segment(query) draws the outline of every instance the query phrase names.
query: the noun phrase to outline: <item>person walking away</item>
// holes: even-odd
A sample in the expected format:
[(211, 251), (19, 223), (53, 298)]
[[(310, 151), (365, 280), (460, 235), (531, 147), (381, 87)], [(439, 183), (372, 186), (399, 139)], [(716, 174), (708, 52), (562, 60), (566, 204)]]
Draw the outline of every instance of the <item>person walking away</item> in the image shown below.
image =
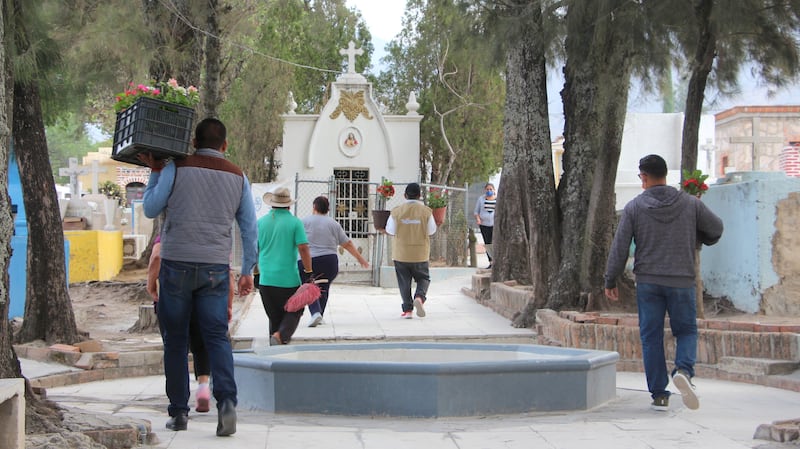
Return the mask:
[(236, 432), (237, 389), (234, 379), (232, 350), (228, 335), (228, 308), (230, 257), (232, 251), (234, 219), (240, 228), (243, 257), (238, 287), (241, 295), (248, 295), (253, 289), (252, 271), (257, 258), (255, 210), (248, 179), (241, 169), (223, 158), (228, 145), (225, 125), (217, 119), (207, 117), (196, 126), (193, 141), (196, 152), (188, 157), (168, 162), (157, 159), (148, 152), (138, 156), (152, 170), (144, 195), (144, 212), (147, 217), (153, 218), (164, 212), (165, 219), (161, 235), (161, 263), (159, 275), (159, 300), (158, 317), (163, 331), (166, 392), (169, 399), (167, 428), (176, 431), (187, 429), (189, 392), (188, 361), (189, 321), (195, 316), (200, 326), (214, 379), (213, 394), (217, 404), (218, 417), (217, 436), (229, 436)]
[(303, 224), (309, 244), (313, 270), (310, 276), (305, 274), (302, 260), (298, 260), (298, 269), (305, 282), (310, 277), (314, 279), (323, 279), (328, 281), (320, 284), (321, 294), (320, 298), (308, 306), (311, 317), (309, 327), (315, 327), (322, 323), (328, 301), (330, 286), (339, 273), (339, 262), (337, 251), (339, 246), (346, 250), (358, 261), (362, 268), (369, 268), (369, 263), (358, 251), (354, 244), (337, 221), (328, 216), (329, 210), (329, 200), (324, 196), (319, 196), (313, 200), (312, 214), (302, 219)]
[(692, 382), (697, 353), (697, 335), (695, 285), (695, 249), (699, 244), (714, 245), (723, 233), (723, 222), (699, 199), (666, 184), (667, 168), (665, 160), (657, 155), (647, 155), (638, 162), (643, 191), (625, 206), (609, 253), (605, 275), (605, 294), (611, 301), (617, 301), (619, 296), (616, 280), (623, 273), (632, 240), (635, 244), (633, 271), (636, 279), (636, 297), (644, 368), (653, 409), (663, 411), (668, 409), (671, 392), (667, 388), (669, 380), (664, 349), (664, 327), (666, 312), (676, 345), (674, 367), (671, 372), (672, 383), (680, 392), (683, 403), (690, 409), (699, 409), (699, 400)]
[(263, 306), (269, 320), (270, 345), (288, 344), (297, 328), (305, 308), (292, 313), (283, 309), (285, 305), (301, 284), (301, 278), (297, 267), (298, 253), (305, 274), (312, 274), (312, 264), (308, 242), (302, 221), (291, 213), (289, 208), (294, 202), (288, 189), (279, 187), (274, 193), (266, 193), (263, 197), (264, 203), (271, 206), (272, 210), (258, 220), (259, 276), (259, 290)]
[[(210, 386), (210, 364), (197, 317), (193, 315), (190, 321), (189, 330), (189, 348), (192, 353), (192, 358), (195, 378), (198, 383), (198, 389), (195, 395), (195, 411), (202, 413), (209, 412), (211, 395)], [(153, 300), (154, 311), (157, 317), (158, 291), (158, 277), (160, 270), (161, 259), (160, 250), (161, 246), (159, 234), (154, 242), (149, 259), (146, 288)], [(228, 322), (232, 317), (232, 310), (235, 288), (234, 277), (232, 272), (229, 278), (228, 311)], [(163, 334), (163, 329), (159, 331)]]
[(489, 262), (487, 269), (492, 268), (492, 243), (494, 220), (494, 214), (496, 207), (497, 198), (495, 188), (492, 183), (486, 183), (484, 190), (484, 195), (480, 196), (476, 203), (474, 214), (481, 233)]
[[(402, 311), (401, 318), (411, 319), (414, 308), (418, 317), (426, 317), (424, 305), (427, 300), (427, 293), (430, 283), (429, 267), (430, 249), (430, 236), (436, 232), (437, 227), (430, 208), (420, 201), (421, 191), (419, 184), (411, 183), (406, 187), (404, 195), (407, 202), (392, 209), (384, 232), (393, 236), (393, 257), (398, 285), (402, 301)], [(412, 299), (411, 286), (412, 278), (416, 285), (416, 289)]]

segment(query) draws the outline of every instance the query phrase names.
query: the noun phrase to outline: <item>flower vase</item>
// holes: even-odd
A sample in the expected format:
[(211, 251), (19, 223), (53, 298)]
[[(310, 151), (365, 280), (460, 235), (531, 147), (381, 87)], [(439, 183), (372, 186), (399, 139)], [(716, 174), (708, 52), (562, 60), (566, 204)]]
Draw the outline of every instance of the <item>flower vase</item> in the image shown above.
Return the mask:
[(381, 231), (385, 230), (391, 211), (387, 210), (373, 210), (372, 213), (373, 221), (373, 225), (377, 231)]
[(443, 207), (437, 208), (432, 209), (434, 220), (437, 226), (441, 226), (444, 223), (447, 210), (447, 206)]

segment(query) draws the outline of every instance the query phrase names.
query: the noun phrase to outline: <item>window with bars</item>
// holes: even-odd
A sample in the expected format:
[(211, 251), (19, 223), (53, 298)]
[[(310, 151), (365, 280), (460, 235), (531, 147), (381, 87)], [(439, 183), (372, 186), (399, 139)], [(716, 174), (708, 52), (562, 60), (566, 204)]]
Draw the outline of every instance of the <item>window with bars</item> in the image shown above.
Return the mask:
[(369, 169), (336, 168), (334, 172), (336, 195), (336, 204), (334, 208), (334, 218), (343, 228), (350, 238), (363, 238), (368, 237), (369, 197)]

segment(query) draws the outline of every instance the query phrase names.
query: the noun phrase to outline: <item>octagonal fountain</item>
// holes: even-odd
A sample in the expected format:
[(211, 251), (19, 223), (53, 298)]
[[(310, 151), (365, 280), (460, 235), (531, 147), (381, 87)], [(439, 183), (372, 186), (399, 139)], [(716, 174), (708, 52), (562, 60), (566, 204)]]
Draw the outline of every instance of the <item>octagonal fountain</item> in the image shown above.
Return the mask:
[(617, 352), (612, 352), (531, 345), (476, 344), (408, 342), (278, 346), (234, 354), (235, 376), (239, 391), (239, 407), (282, 413), (301, 413), (347, 415), (435, 417), (517, 413), (535, 411), (585, 410), (602, 404), (615, 396)]

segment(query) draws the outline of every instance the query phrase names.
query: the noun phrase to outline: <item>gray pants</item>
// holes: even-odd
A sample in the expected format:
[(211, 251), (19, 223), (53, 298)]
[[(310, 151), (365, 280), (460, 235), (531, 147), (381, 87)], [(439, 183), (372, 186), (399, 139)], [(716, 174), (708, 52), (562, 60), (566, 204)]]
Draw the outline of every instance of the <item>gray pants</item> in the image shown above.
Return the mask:
[[(409, 311), (413, 311), (413, 298), (420, 297), (424, 303), (426, 300), (427, 291), (430, 284), (429, 267), (428, 262), (401, 262), (394, 260), (395, 269), (398, 285), (403, 302), (402, 307), (403, 312)], [(411, 293), (411, 286), (412, 278), (416, 283), (416, 290), (413, 297)]]

